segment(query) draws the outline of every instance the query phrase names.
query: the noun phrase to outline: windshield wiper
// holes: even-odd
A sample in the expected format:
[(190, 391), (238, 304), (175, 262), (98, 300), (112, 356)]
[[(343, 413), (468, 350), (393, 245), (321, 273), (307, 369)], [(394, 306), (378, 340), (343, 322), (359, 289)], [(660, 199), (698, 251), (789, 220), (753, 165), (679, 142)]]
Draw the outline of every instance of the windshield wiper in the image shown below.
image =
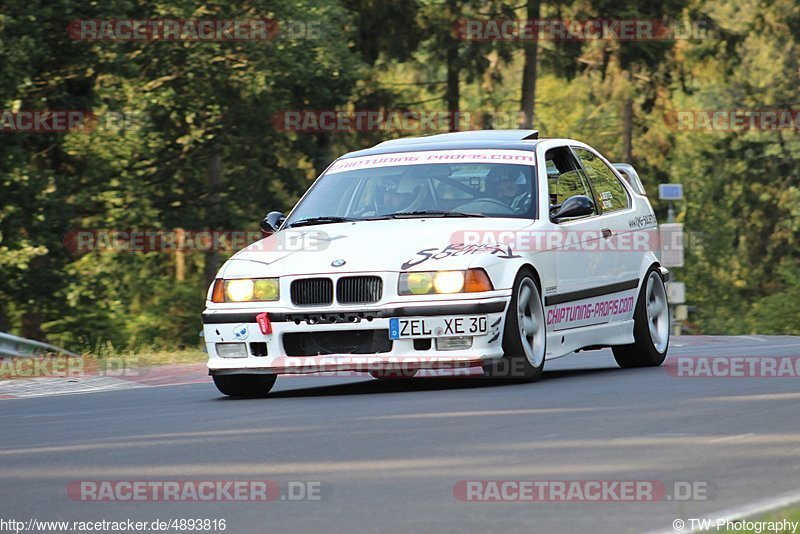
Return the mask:
[(348, 217), (330, 216), (325, 216), (306, 218), (289, 224), (286, 228), (347, 222), (364, 221), (390, 219), (428, 217), (486, 217), (478, 213), (467, 213), (455, 211), (435, 210), (419, 210), (421, 211), (398, 212), (390, 214), (374, 216), (360, 219)]
[(345, 222), (350, 222), (358, 220), (353, 218), (334, 216), (323, 216), (319, 217), (313, 217), (299, 220), (288, 225), (287, 228), (294, 227), (336, 223)]
[(418, 210), (420, 211), (399, 212), (388, 215), (389, 217), (398, 218), (411, 218), (428, 216), (431, 217), (485, 217), (484, 215), (477, 213), (468, 213), (455, 211), (435, 210)]

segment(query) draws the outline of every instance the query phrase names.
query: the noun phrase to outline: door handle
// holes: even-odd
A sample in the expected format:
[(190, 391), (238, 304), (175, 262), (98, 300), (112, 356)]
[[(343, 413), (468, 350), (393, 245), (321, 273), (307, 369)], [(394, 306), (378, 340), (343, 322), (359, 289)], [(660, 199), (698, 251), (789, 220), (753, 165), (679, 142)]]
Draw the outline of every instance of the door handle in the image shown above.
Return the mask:
[(608, 238), (611, 237), (612, 233), (611, 229), (605, 228), (603, 229), (602, 230), (602, 234), (604, 238)]

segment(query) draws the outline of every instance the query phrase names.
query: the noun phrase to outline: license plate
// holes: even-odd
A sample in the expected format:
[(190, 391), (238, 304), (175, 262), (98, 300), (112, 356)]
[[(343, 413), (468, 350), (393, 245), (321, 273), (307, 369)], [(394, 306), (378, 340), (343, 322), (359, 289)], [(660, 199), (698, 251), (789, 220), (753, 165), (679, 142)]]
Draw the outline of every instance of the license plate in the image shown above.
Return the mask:
[(478, 316), (459, 316), (425, 317), (391, 318), (389, 330), (390, 340), (405, 339), (468, 336), (478, 336), (485, 335), (488, 331), (486, 314)]

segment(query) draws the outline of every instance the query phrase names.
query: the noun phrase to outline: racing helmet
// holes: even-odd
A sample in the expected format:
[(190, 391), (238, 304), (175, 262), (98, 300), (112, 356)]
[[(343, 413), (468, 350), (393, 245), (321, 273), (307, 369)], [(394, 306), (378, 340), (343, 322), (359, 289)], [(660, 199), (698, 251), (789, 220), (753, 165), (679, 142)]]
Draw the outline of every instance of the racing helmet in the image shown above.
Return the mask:
[(497, 165), (492, 167), (486, 176), (486, 191), (495, 195), (499, 192), (499, 188), (501, 183), (513, 180), (514, 185), (519, 186), (527, 185), (527, 178), (525, 173), (520, 166), (516, 165), (504, 164), (506, 165)]
[(379, 182), (375, 191), (375, 204), (379, 213), (395, 212), (401, 211), (411, 203), (412, 199), (410, 194), (399, 192), (400, 179), (396, 177), (388, 177)]

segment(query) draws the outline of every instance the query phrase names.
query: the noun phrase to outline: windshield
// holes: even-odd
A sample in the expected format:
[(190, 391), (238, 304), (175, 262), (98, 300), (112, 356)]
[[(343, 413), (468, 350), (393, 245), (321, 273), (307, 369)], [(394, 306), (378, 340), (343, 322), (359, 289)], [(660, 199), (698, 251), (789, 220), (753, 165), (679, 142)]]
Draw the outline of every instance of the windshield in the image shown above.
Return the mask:
[[(347, 166), (361, 166), (358, 161), (366, 158), (353, 158), (354, 163), (349, 160), (340, 160), (318, 179), (287, 220), (287, 226), (312, 221), (319, 223), (386, 218), (396, 216), (468, 216), (536, 218), (535, 183), (535, 167), (529, 164), (469, 162), (449, 163), (419, 163), (377, 166), (350, 170), (341, 170)], [(534, 155), (528, 152), (525, 159), (532, 160)], [(387, 159), (371, 158), (379, 163)]]

